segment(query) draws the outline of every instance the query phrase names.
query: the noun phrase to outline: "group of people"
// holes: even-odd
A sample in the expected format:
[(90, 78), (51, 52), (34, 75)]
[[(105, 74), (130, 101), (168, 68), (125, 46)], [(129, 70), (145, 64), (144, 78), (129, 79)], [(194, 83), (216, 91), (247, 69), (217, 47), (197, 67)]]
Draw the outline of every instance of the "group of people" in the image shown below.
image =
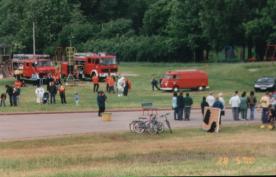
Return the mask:
[(6, 90), (6, 92), (1, 94), (0, 101), (0, 107), (5, 107), (6, 105), (6, 100), (8, 95), (9, 98), (10, 106), (14, 106), (14, 107), (18, 106), (19, 100), (21, 89), (22, 85), (23, 86), (22, 82), (21, 82), (17, 80), (14, 84), (14, 85), (10, 86), (12, 85), (7, 85), (5, 86)]
[[(193, 100), (187, 92), (185, 97), (183, 96), (183, 92), (180, 92), (178, 95), (175, 91), (173, 94), (172, 101), (172, 108), (174, 111), (174, 120), (185, 120), (189, 121), (190, 120), (190, 116), (191, 110), (193, 104)], [(183, 119), (183, 115), (185, 115), (184, 117)]]
[[(131, 83), (129, 79), (125, 77), (120, 77), (120, 76), (116, 79), (117, 78), (113, 77), (109, 74), (105, 79), (106, 87), (106, 92), (110, 93), (114, 93), (115, 95), (115, 89), (117, 92), (119, 97), (120, 96), (128, 96), (128, 93), (131, 88)], [(92, 78), (93, 87), (93, 91), (94, 93), (99, 91), (99, 77), (98, 75), (94, 75)]]

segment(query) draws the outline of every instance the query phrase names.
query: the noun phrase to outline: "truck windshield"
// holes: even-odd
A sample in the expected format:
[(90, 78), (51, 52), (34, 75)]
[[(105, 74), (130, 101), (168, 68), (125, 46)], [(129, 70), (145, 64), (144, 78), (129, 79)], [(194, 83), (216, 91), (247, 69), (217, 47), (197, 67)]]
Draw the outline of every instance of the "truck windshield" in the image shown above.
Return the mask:
[(100, 60), (100, 64), (105, 65), (112, 65), (116, 64), (116, 58), (103, 58), (101, 59)]
[(38, 67), (51, 66), (53, 66), (52, 62), (50, 61), (38, 61), (36, 65)]
[(173, 75), (167, 74), (163, 77), (166, 79), (173, 79)]

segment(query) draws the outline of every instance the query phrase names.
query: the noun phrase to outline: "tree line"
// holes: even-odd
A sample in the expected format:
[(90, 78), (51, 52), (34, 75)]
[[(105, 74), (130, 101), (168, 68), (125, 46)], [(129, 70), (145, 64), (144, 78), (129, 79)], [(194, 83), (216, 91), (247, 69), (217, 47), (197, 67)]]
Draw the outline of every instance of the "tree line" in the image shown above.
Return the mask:
[(0, 0), (0, 43), (5, 43), (11, 45), (14, 53), (32, 53), (32, 22), (36, 23), (36, 42), (37, 50), (41, 53), (48, 53), (54, 55), (57, 47), (67, 47), (70, 43), (80, 51), (106, 52), (115, 53), (121, 61), (182, 62), (189, 62), (193, 61), (200, 62), (208, 60), (209, 51), (223, 51), (227, 46), (242, 48), (240, 56), (244, 59), (253, 55), (260, 60), (264, 57), (266, 44), (276, 42), (276, 0), (270, 0), (19, 0)]

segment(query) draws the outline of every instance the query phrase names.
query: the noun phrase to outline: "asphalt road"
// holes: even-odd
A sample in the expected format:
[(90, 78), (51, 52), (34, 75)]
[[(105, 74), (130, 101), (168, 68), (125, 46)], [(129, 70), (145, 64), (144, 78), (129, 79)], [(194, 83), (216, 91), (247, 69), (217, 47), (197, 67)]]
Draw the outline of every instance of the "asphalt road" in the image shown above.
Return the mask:
[[(66, 135), (95, 133), (108, 132), (129, 131), (129, 123), (133, 120), (138, 118), (143, 113), (139, 111), (140, 112), (112, 112), (112, 121), (108, 122), (104, 122), (98, 117), (96, 113), (73, 113), (51, 114), (40, 114), (18, 115), (0, 115), (0, 141), (9, 141), (18, 140), (35, 139), (57, 137)], [(168, 117), (170, 121), (173, 128), (180, 128), (189, 127), (200, 128), (202, 123), (202, 117), (199, 109), (192, 110), (191, 117), (191, 121), (173, 121), (173, 111), (166, 111), (171, 113)], [(257, 119), (253, 121), (232, 121), (232, 115), (231, 110), (226, 110), (226, 115), (222, 119), (222, 125), (244, 125), (249, 124), (260, 123), (260, 114), (261, 113), (257, 112)], [(163, 111), (158, 114), (164, 113)]]

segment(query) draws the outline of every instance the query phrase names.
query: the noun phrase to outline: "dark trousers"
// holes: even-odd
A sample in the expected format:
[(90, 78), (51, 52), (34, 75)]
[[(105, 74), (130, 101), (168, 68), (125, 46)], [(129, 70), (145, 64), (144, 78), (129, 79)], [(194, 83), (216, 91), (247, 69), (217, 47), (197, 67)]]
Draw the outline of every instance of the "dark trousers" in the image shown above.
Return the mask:
[(156, 87), (156, 90), (159, 90), (160, 90), (160, 89), (157, 84), (152, 84), (152, 91), (154, 91)]
[(105, 107), (99, 107), (98, 114), (98, 116), (101, 116), (104, 111), (105, 113)]
[(60, 93), (61, 102), (62, 104), (66, 104), (66, 98), (65, 93)]
[(267, 108), (263, 108), (262, 111), (262, 123), (264, 124), (269, 123), (269, 109)]
[(235, 120), (239, 120), (239, 107), (232, 107), (233, 119)]
[(9, 95), (10, 106), (13, 106), (13, 96), (11, 95)]
[(50, 101), (51, 105), (53, 102), (55, 105), (56, 101), (55, 98), (55, 94), (50, 94)]
[(18, 96), (14, 95), (12, 97), (13, 106), (17, 106), (17, 97)]
[(191, 107), (185, 107), (185, 120), (190, 120), (190, 117)]
[(96, 92), (98, 92), (99, 86), (99, 84), (94, 84), (93, 90), (94, 94)]
[(128, 88), (124, 88), (123, 94), (124, 96), (128, 96)]
[(183, 120), (183, 116), (184, 108), (183, 107), (179, 107), (178, 110), (178, 120)]
[(115, 91), (114, 86), (110, 86), (108, 92), (111, 93), (111, 92), (115, 93)]

